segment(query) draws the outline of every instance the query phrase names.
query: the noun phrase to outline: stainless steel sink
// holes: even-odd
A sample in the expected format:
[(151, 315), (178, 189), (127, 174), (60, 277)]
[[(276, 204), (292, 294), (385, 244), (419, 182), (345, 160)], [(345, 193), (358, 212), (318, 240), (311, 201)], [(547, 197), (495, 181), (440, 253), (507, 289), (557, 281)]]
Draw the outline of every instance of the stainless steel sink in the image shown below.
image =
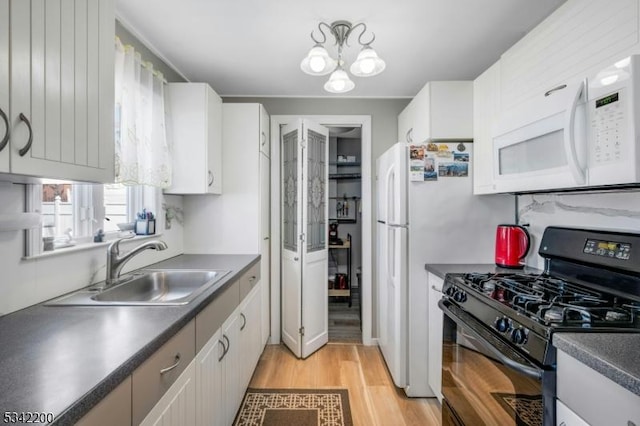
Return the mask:
[(213, 285), (231, 271), (225, 270), (142, 270), (128, 276), (122, 277), (125, 281), (115, 286), (100, 290), (85, 289), (52, 301), (47, 305), (132, 305), (153, 306), (182, 305), (187, 304)]

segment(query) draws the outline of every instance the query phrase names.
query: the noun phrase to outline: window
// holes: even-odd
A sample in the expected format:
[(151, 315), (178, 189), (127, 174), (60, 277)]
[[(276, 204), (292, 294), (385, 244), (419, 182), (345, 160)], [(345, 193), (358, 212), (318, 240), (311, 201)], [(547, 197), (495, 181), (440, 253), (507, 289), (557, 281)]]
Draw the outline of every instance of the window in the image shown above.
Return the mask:
[(42, 213), (42, 228), (28, 231), (26, 256), (35, 256), (46, 251), (57, 250), (78, 245), (93, 243), (95, 234), (102, 228), (107, 240), (133, 232), (136, 214), (144, 209), (157, 215), (159, 203), (160, 189), (143, 186), (126, 186), (119, 184), (97, 185), (50, 182), (39, 185), (27, 185), (28, 210)]

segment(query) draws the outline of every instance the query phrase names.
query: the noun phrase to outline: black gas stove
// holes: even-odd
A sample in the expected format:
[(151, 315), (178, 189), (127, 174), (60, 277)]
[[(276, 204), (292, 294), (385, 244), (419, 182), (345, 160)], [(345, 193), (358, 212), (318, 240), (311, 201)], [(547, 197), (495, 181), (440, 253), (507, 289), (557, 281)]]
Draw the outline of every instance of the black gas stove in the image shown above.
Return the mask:
[(545, 326), (559, 328), (640, 327), (636, 314), (640, 309), (640, 303), (604, 292), (596, 291), (582, 285), (574, 284), (567, 280), (555, 278), (542, 274), (503, 274), (474, 273), (462, 275), (462, 281), (475, 290), (515, 311), (516, 313), (524, 315)]
[[(508, 384), (505, 389), (521, 386), (530, 388), (517, 393), (540, 399), (539, 424), (554, 424), (555, 368), (555, 350), (552, 345), (552, 334), (559, 332), (640, 332), (640, 234), (595, 230), (549, 227), (545, 231), (538, 253), (545, 259), (545, 270), (541, 273), (481, 273), (447, 274), (443, 288), (444, 298), (439, 304), (445, 315), (444, 345), (445, 357), (454, 361), (443, 362), (443, 376), (455, 376), (457, 385), (443, 383), (443, 393), (447, 402), (447, 412), (472, 412), (473, 408), (469, 398), (462, 397), (465, 386), (459, 384), (484, 372), (469, 373), (458, 368), (462, 360), (475, 359), (473, 354), (485, 354), (486, 358), (479, 362), (486, 366), (487, 359), (497, 366), (494, 375), (506, 374)], [(480, 417), (453, 423), (470, 424), (492, 423), (499, 420)]]

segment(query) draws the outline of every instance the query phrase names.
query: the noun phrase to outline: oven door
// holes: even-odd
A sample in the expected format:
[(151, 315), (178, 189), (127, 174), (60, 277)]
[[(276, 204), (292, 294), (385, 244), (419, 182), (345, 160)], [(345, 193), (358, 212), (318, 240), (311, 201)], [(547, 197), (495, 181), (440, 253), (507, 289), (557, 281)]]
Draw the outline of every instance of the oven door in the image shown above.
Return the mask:
[(535, 365), (512, 349), (506, 342), (494, 334), (477, 320), (447, 299), (443, 299), (438, 303), (444, 313), (443, 332), (442, 384), (443, 404), (443, 425), (471, 426), (482, 425), (518, 425), (537, 426), (553, 424), (553, 399), (554, 389), (544, 389), (553, 372), (546, 371)]

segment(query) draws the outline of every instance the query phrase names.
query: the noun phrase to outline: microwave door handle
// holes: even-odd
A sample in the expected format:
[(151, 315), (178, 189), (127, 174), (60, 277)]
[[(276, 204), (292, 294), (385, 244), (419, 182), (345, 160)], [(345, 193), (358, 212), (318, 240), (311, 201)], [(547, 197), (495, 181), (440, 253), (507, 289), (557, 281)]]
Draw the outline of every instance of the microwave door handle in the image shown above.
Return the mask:
[(577, 107), (585, 87), (584, 81), (579, 84), (579, 85), (574, 95), (572, 96), (571, 103), (568, 109), (564, 130), (564, 147), (569, 167), (575, 182), (579, 185), (585, 184), (585, 171), (579, 161), (576, 146), (575, 134), (576, 114)]
[(455, 322), (466, 330), (471, 337), (472, 337), (488, 351), (492, 354), (501, 362), (505, 365), (529, 377), (537, 380), (541, 380), (543, 371), (541, 369), (531, 366), (523, 364), (510, 358), (504, 354), (493, 344), (489, 342), (487, 338), (481, 335), (481, 333), (476, 330), (470, 322), (477, 322), (471, 318), (463, 319), (457, 315), (447, 306), (451, 302), (447, 302), (446, 299), (441, 299), (438, 303), (438, 305), (445, 314)]

